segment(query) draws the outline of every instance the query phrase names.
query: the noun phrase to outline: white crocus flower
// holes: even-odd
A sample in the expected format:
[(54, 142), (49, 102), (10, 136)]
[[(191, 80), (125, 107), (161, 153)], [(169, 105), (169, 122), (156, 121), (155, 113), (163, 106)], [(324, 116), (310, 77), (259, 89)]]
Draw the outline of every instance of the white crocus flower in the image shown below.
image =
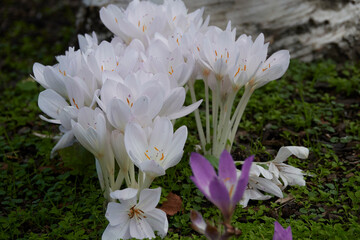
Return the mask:
[(133, 0), (128, 6), (125, 10), (121, 9), (116, 6), (111, 4), (105, 7), (100, 10), (100, 17), (105, 26), (116, 35), (123, 39), (128, 45), (132, 39), (138, 39), (142, 41), (146, 46), (147, 44), (148, 38), (152, 38), (155, 33), (158, 32), (162, 33), (170, 31), (163, 9), (158, 5), (149, 1), (143, 1)]
[(79, 142), (98, 159), (103, 157), (107, 150), (107, 146), (110, 139), (107, 132), (106, 124), (106, 120), (104, 115), (102, 111), (98, 108), (94, 110), (88, 107), (84, 107), (79, 110), (78, 118), (78, 122), (72, 121), (72, 126), (74, 134)]
[(89, 34), (81, 35), (79, 33), (78, 37), (79, 45), (81, 51), (86, 55), (87, 55), (93, 51), (98, 47), (98, 40), (95, 32), (93, 32), (91, 36)]
[(101, 90), (101, 100), (99, 104), (104, 110), (109, 121), (112, 126), (121, 131), (124, 132), (126, 125), (129, 121), (134, 121), (144, 126), (149, 125), (162, 108), (164, 99), (164, 95), (160, 86), (157, 81), (149, 81), (142, 84), (140, 83), (135, 75), (130, 75), (122, 82), (109, 79), (107, 80)]
[[(281, 147), (276, 156), (275, 159), (267, 162), (254, 162), (250, 172), (248, 188), (245, 191), (243, 198), (240, 203), (243, 207), (247, 206), (249, 200), (266, 200), (272, 197), (269, 195), (265, 195), (261, 192), (269, 193), (282, 199), (283, 195), (282, 190), (284, 190), (288, 185), (293, 186), (291, 185), (305, 186), (304, 174), (302, 170), (286, 164), (284, 162), (289, 156), (293, 155), (301, 159), (307, 159), (309, 152), (308, 148), (297, 146), (287, 146), (285, 147)], [(242, 172), (238, 169), (238, 176)], [(267, 170), (261, 165), (266, 165)]]
[(127, 239), (134, 238), (138, 239), (151, 238), (149, 239), (155, 238), (154, 230), (155, 232), (156, 230), (159, 236), (163, 237), (167, 234), (168, 228), (168, 222), (165, 211), (155, 208), (160, 200), (161, 188), (153, 189), (143, 189), (140, 193), (138, 201), (137, 196), (138, 189), (128, 188), (123, 190), (118, 190), (109, 194), (114, 199), (118, 199), (121, 203), (112, 202), (108, 203), (107, 210), (105, 215), (109, 222), (109, 223), (102, 236), (102, 240), (108, 240)]
[(309, 151), (307, 148), (298, 146), (288, 146), (280, 148), (280, 149), (274, 160), (269, 163), (269, 171), (274, 175), (274, 179), (281, 179), (283, 183), (282, 189), (286, 189), (287, 185), (293, 186), (292, 185), (306, 186), (305, 185), (304, 175), (306, 175), (301, 169), (288, 165), (283, 162), (287, 160), (287, 158), (293, 155), (301, 159), (305, 159), (308, 157)]
[(159, 117), (155, 119), (153, 128), (149, 136), (147, 136), (146, 132), (139, 124), (133, 123), (128, 124), (125, 130), (125, 144), (127, 152), (135, 165), (143, 172), (152, 177), (160, 176), (165, 174), (165, 170), (177, 164), (181, 159), (183, 153), (183, 149), (187, 136), (187, 130), (186, 126), (182, 126), (173, 134), (173, 126), (169, 119), (162, 117), (164, 118)]
[(51, 153), (52, 154), (57, 150), (67, 147), (73, 144), (74, 140), (74, 137), (71, 126), (70, 121), (77, 118), (77, 113), (69, 114), (74, 112), (73, 107), (68, 104), (63, 97), (51, 89), (43, 90), (39, 95), (38, 102), (39, 107), (44, 113), (53, 119), (49, 119), (42, 115), (40, 115), (40, 118), (45, 121), (56, 124), (61, 124), (60, 129), (63, 134), (57, 143), (52, 150)]

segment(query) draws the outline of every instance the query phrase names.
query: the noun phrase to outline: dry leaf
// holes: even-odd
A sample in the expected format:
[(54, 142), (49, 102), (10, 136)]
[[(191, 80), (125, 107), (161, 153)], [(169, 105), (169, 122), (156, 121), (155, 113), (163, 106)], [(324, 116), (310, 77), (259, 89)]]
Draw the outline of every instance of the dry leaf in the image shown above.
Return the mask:
[(162, 210), (168, 215), (172, 216), (174, 215), (181, 210), (182, 206), (182, 199), (177, 195), (170, 192), (166, 198), (168, 199), (162, 204), (163, 205), (159, 208)]

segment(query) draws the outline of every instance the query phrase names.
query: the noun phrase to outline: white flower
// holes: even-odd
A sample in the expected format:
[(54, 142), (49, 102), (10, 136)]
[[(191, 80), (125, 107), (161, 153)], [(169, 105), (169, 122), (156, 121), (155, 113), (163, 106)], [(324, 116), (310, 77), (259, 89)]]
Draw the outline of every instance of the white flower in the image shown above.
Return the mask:
[(110, 141), (110, 137), (106, 127), (106, 120), (104, 115), (102, 111), (98, 108), (94, 110), (88, 107), (84, 107), (79, 110), (78, 118), (78, 122), (72, 121), (72, 126), (74, 134), (77, 139), (81, 144), (85, 148), (92, 153), (93, 153), (96, 158), (101, 159), (105, 152), (111, 150)]
[(154, 126), (149, 136), (148, 136), (143, 128), (139, 124), (133, 123), (128, 124), (125, 130), (125, 146), (129, 156), (135, 165), (143, 172), (153, 177), (164, 175), (166, 169), (175, 165), (180, 161), (183, 153), (183, 149), (187, 136), (187, 128), (184, 126), (180, 127), (174, 134), (172, 124), (169, 119), (157, 117), (154, 122)]
[(128, 239), (133, 238), (139, 239), (150, 238), (155, 238), (154, 231), (157, 231), (160, 236), (163, 237), (167, 234), (168, 228), (168, 223), (165, 212), (159, 209), (155, 208), (160, 200), (161, 188), (153, 189), (145, 189), (140, 192), (139, 201), (137, 201), (137, 189), (128, 188), (123, 190), (117, 190), (109, 195), (114, 199), (118, 199), (121, 203), (112, 202), (108, 203), (107, 211), (105, 216), (110, 221), (102, 236), (102, 240)]
[(298, 146), (287, 146), (285, 147), (281, 147), (279, 151), (274, 160), (271, 161), (269, 165), (269, 171), (274, 175), (274, 179), (281, 179), (283, 183), (283, 189), (285, 189), (288, 185), (292, 186), (293, 185), (305, 186), (304, 174), (302, 170), (286, 164), (284, 163), (292, 154), (301, 159), (305, 159), (308, 157), (309, 151), (307, 148)]
[(166, 32), (170, 30), (163, 10), (161, 6), (156, 4), (149, 1), (143, 1), (133, 0), (128, 6), (125, 10), (121, 9), (116, 6), (111, 4), (106, 7), (103, 7), (100, 11), (100, 17), (105, 26), (116, 35), (121, 38), (128, 44), (135, 38), (140, 40), (146, 45), (148, 38), (153, 36), (157, 32), (161, 33)]

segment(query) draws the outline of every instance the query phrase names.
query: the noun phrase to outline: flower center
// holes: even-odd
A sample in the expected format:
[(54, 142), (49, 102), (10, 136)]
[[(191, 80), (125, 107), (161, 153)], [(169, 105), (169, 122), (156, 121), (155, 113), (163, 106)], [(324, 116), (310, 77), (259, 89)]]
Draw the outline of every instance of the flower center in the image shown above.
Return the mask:
[(165, 156), (163, 151), (161, 148), (160, 150), (156, 147), (154, 145), (153, 149), (151, 148), (145, 151), (144, 153), (147, 159), (149, 160), (160, 161), (164, 160)]
[(141, 218), (146, 218), (145, 214), (144, 213), (141, 209), (135, 208), (136, 205), (135, 205), (131, 207), (128, 214), (128, 215), (131, 220), (134, 216), (135, 217), (139, 220), (143, 219)]

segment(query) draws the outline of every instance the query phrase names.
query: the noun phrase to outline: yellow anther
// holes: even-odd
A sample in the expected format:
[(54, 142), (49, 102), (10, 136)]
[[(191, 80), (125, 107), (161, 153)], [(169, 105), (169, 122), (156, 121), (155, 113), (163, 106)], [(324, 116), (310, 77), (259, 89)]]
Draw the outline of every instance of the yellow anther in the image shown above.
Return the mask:
[(215, 52), (216, 57), (218, 55), (216, 49)]
[(140, 27), (140, 21), (138, 21), (138, 27)]
[(173, 21), (175, 21), (176, 17), (177, 16), (174, 16)]
[(240, 71), (240, 67), (239, 67), (235, 75), (233, 76), (236, 77)]
[(116, 19), (115, 17), (115, 22), (118, 23), (117, 17)]
[(227, 58), (229, 58), (229, 52), (227, 52)]
[(105, 70), (104, 69), (103, 64), (101, 67), (101, 71)]
[(200, 53), (200, 48), (198, 47), (197, 48), (197, 49)]
[(151, 160), (147, 153), (144, 153), (146, 157), (150, 160)]
[(72, 100), (77, 109), (79, 109), (78, 105), (76, 103), (74, 98), (72, 98)]
[(228, 177), (224, 179), (224, 182), (229, 181), (231, 179)]
[(176, 39), (178, 45), (181, 45), (179, 43), (179, 39), (177, 37), (177, 41)]
[(244, 65), (244, 71), (246, 71), (246, 65)]
[(63, 75), (66, 76), (66, 71), (64, 69)]
[(159, 151), (159, 149), (155, 147), (153, 148), (157, 151)]
[(164, 153), (162, 153), (162, 157), (159, 159), (162, 160), (164, 159)]

